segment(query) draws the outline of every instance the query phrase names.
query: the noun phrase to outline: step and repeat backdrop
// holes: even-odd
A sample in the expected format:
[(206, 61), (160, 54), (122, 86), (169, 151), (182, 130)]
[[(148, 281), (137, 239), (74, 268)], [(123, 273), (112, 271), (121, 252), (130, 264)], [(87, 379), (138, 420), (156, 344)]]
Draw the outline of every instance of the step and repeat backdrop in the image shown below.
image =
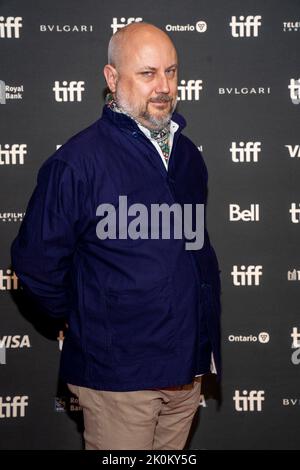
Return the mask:
[(178, 111), (187, 119), (186, 133), (202, 151), (209, 173), (208, 227), (219, 259), (222, 279), (222, 341), (224, 376), (222, 387), (218, 390), (212, 376), (205, 381), (189, 444), (189, 449), (299, 449), (300, 389), (300, 105), (300, 0), (184, 0), (166, 0), (150, 2), (143, 0), (0, 0), (0, 436), (0, 449), (82, 449), (82, 413), (75, 398), (69, 395), (58, 379), (58, 366), (65, 333), (64, 326), (45, 317), (24, 302), (17, 278), (10, 265), (10, 246), (18, 231), (41, 164), (70, 137), (97, 119), (102, 111), (105, 83), (102, 71), (107, 59), (107, 47), (110, 36), (128, 23), (143, 21), (152, 23), (168, 33), (177, 47), (180, 63)]

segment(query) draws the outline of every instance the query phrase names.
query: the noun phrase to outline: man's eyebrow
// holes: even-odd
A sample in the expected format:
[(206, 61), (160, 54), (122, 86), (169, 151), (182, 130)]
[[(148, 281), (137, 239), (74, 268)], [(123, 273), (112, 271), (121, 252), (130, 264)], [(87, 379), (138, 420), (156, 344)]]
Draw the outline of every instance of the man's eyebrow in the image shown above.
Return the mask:
[[(142, 66), (141, 70), (145, 70), (145, 69), (153, 71), (155, 71), (158, 69), (156, 68), (151, 66), (147, 66), (147, 65), (143, 67)], [(165, 70), (168, 70), (175, 67), (176, 67), (177, 69), (178, 65), (176, 62), (175, 64), (173, 64), (167, 67)]]

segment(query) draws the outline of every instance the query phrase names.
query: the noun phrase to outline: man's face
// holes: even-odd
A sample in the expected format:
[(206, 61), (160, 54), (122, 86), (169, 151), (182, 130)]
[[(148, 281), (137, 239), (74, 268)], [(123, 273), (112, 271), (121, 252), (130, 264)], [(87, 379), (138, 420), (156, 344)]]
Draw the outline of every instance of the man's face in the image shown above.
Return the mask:
[(161, 129), (167, 125), (176, 106), (177, 96), (177, 57), (175, 49), (170, 41), (161, 36), (156, 39), (150, 38), (143, 43), (137, 39), (127, 43), (122, 52), (121, 63), (117, 71), (118, 75), (116, 86), (115, 95), (116, 100), (119, 106), (143, 125), (148, 128), (157, 130)]

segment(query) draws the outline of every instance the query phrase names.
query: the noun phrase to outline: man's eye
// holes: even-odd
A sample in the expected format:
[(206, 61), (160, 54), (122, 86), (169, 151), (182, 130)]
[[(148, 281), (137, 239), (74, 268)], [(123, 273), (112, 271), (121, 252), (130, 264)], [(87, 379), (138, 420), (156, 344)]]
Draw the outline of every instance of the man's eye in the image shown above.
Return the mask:
[(143, 72), (141, 73), (145, 76), (152, 76), (153, 74), (153, 72), (149, 71), (145, 72)]
[(171, 69), (173, 70), (168, 70), (167, 73), (168, 75), (173, 76), (175, 73), (175, 69)]

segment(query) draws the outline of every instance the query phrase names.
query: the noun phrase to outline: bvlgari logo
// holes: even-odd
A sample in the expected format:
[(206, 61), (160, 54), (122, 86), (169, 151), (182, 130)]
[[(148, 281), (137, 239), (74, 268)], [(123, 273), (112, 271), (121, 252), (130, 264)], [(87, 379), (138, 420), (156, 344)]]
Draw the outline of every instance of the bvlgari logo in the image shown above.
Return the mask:
[(228, 87), (222, 88), (224, 87), (220, 88), (219, 89), (219, 95), (243, 95), (241, 96), (250, 95), (270, 95), (271, 93), (271, 87)]
[(61, 33), (88, 33), (93, 32), (94, 25), (90, 24), (89, 25), (83, 24), (44, 24), (40, 25), (40, 32)]

